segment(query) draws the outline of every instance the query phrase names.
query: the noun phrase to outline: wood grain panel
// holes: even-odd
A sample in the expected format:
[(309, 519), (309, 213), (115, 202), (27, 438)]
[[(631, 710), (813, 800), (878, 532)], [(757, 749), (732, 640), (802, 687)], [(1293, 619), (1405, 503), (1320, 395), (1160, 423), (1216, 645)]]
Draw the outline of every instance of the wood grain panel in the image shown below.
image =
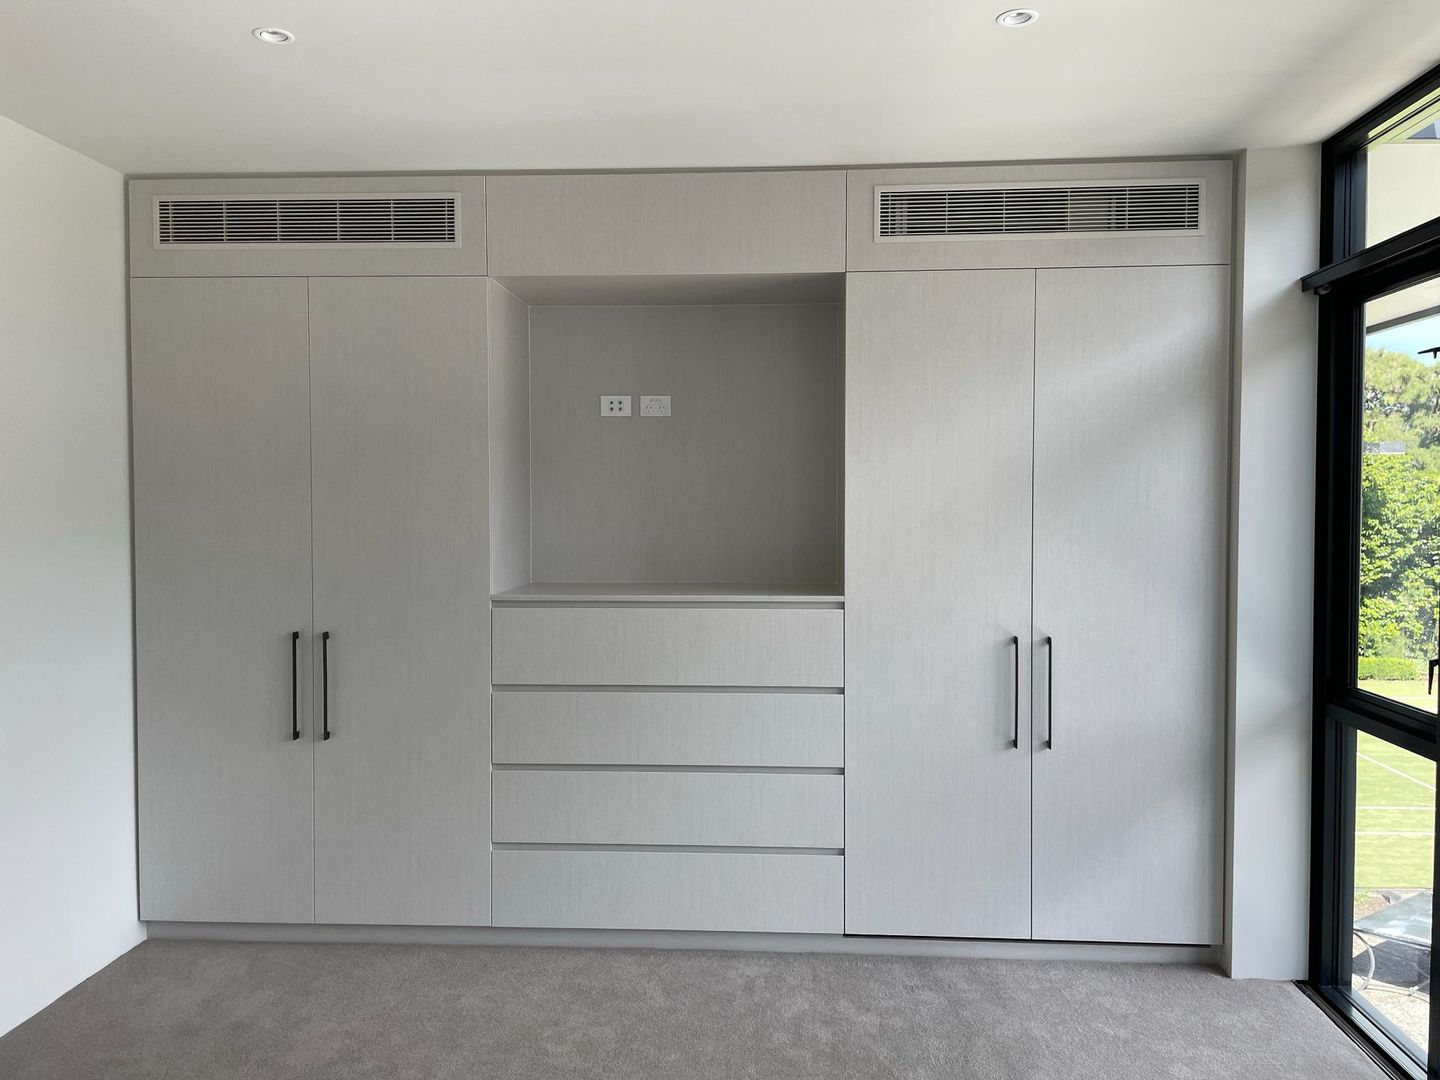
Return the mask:
[[(1036, 696), (1034, 932), (1038, 938), (1205, 944), (1221, 940), (1226, 585), (1229, 272), (1219, 266), (1042, 271), (1038, 283), (1036, 410), (1035, 567)], [(1039, 641), (1054, 637), (1054, 701), (1047, 700), (1046, 655)], [(1053, 708), (1053, 750), (1042, 747)]]
[(494, 275), (620, 275), (810, 273), (844, 270), (845, 174), (841, 171), (797, 171), (493, 176), (489, 178), (490, 272)]
[(493, 775), (494, 811), (493, 838), (496, 843), (589, 844), (750, 847), (844, 848), (844, 782), (842, 776), (778, 773), (497, 770)]
[(316, 632), (331, 631), (328, 696), (332, 739), (316, 743), (316, 914), (326, 923), (477, 924), (489, 919), (488, 799), (489, 707), (487, 595), (485, 283), (478, 278), (312, 279), (311, 301)]
[(521, 587), (531, 580), (531, 466), (529, 308), (505, 288), (490, 280), (487, 284), (488, 325), (487, 367), (489, 420), (490, 534), (491, 538), (490, 591), (495, 592)]
[[(309, 670), (311, 559), (306, 283), (302, 280), (196, 280), (136, 280), (131, 295), (140, 913), (144, 919), (299, 923), (314, 918)], [(292, 635), (301, 631), (299, 706), (304, 740), (292, 741)]]
[(837, 934), (843, 932), (844, 860), (842, 856), (727, 853), (535, 851), (503, 850), (494, 852), (496, 926), (523, 926), (772, 932)]
[(843, 611), (828, 609), (792, 608), (572, 607), (495, 607), (494, 612), (494, 683), (499, 684), (661, 686), (837, 687), (843, 685)]
[(845, 286), (842, 272), (815, 274), (739, 274), (589, 275), (563, 274), (519, 277), (511, 276), (494, 279), (526, 303), (535, 306), (575, 305), (586, 306), (646, 305), (732, 305), (841, 303)]
[(842, 767), (843, 763), (844, 700), (842, 694), (793, 694), (629, 692), (497, 692), (494, 696), (493, 760), (498, 763), (563, 764)]
[[(846, 590), (847, 929), (848, 933), (1011, 938), (1029, 936), (1030, 822), (1028, 649), (1011, 645), (1012, 635), (1028, 643), (1030, 631), (1030, 524), (1033, 273), (1026, 271), (849, 274), (847, 311)], [(1010, 742), (1018, 722), (1020, 749)]]

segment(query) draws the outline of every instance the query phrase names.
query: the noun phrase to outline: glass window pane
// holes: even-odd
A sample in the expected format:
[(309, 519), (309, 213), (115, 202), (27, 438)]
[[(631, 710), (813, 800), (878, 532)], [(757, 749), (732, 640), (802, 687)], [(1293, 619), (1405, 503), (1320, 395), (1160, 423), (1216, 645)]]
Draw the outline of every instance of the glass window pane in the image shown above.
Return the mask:
[(1440, 279), (1434, 279), (1367, 303), (1363, 393), (1357, 685), (1366, 692), (1436, 713), (1437, 604), (1440, 600), (1440, 362)]
[(1386, 131), (1383, 140), (1372, 144), (1365, 152), (1365, 245), (1369, 246), (1423, 223), (1440, 215), (1440, 118), (1433, 105), (1411, 113), (1404, 121)]
[(1422, 1060), (1428, 1045), (1432, 890), (1433, 886), (1436, 765), (1431, 761), (1365, 733), (1357, 733), (1355, 771), (1354, 910), (1351, 985), (1358, 1004), (1410, 1042)]

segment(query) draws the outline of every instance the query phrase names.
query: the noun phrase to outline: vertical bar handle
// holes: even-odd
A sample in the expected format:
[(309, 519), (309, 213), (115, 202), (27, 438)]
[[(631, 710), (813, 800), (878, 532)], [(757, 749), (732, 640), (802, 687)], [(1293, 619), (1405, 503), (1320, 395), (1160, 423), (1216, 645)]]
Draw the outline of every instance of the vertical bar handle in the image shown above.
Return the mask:
[(1046, 749), (1053, 749), (1053, 715), (1054, 693), (1053, 660), (1054, 650), (1052, 637), (1048, 636), (1044, 640), (1047, 652), (1047, 728), (1045, 744)]
[(328, 741), (331, 737), (329, 722), (328, 689), (329, 684), (328, 671), (328, 646), (331, 636), (331, 632), (327, 630), (321, 634), (322, 656), (322, 722), (323, 726), (322, 739)]
[(1020, 638), (1012, 635), (1011, 644), (1014, 649), (1013, 721), (1011, 746), (1015, 749), (1019, 748), (1019, 725), (1020, 661)]
[(301, 635), (299, 630), (293, 632), (291, 637), (292, 653), (292, 741), (299, 740), (300, 734), (298, 715), (298, 701), (299, 697), (298, 676), (298, 645)]

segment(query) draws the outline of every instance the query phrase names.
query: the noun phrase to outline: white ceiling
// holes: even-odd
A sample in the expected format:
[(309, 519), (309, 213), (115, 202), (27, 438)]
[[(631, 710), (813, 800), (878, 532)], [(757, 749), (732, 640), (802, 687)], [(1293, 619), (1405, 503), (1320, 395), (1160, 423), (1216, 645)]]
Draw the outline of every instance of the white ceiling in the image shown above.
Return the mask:
[[(108, 164), (130, 173), (445, 170), (783, 165), (1024, 159), (1207, 152), (1317, 140), (1440, 59), (1440, 21), (1435, 0), (1031, 0), (1043, 17), (1026, 30), (1000, 29), (993, 17), (1013, 0), (260, 0), (0, 0), (0, 113)], [(263, 46), (249, 35), (259, 25), (282, 25), (298, 37), (290, 46)]]

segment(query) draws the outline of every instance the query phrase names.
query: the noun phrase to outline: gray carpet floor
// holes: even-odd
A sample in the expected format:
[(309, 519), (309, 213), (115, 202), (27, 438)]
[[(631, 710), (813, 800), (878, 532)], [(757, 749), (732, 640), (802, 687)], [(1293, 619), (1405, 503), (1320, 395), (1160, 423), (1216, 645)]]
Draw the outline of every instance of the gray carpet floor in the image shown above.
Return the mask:
[(0, 1076), (8, 1080), (328, 1078), (605, 1078), (609, 1080), (776, 1078), (807, 1080), (1018, 1078), (1025, 1080), (1282, 1078), (1378, 1080), (1379, 1070), (1290, 984), (1231, 981), (1208, 969), (1170, 966), (704, 952), (470, 947), (237, 944), (151, 941), (136, 948), (0, 1040)]

